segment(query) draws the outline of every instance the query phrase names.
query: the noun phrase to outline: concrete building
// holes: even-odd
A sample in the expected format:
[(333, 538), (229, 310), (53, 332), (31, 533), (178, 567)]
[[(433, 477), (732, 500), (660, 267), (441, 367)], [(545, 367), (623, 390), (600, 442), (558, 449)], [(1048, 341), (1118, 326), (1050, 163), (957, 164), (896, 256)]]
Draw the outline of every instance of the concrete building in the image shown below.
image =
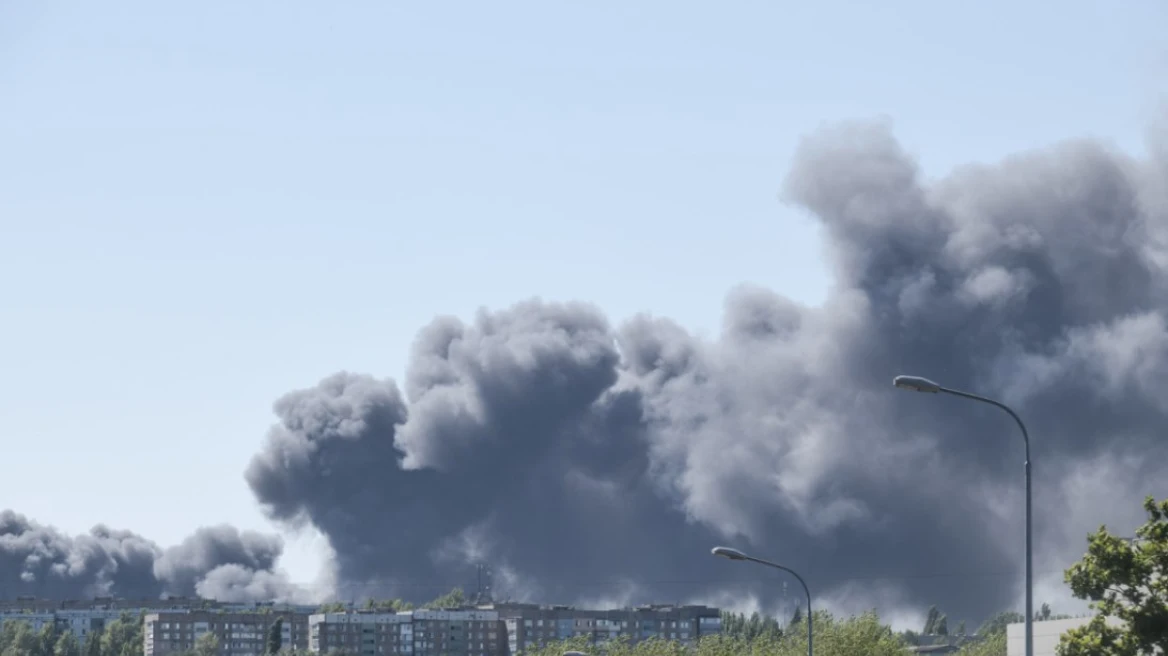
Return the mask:
[(202, 636), (213, 633), (218, 641), (221, 656), (259, 656), (264, 653), (269, 629), (277, 618), (282, 618), (282, 644), (284, 648), (308, 649), (308, 614), (287, 611), (238, 613), (217, 611), (192, 610), (188, 611), (172, 611), (147, 614), (144, 619), (143, 634), (144, 656), (158, 656), (191, 650)]
[(33, 631), (40, 631), (47, 625), (52, 625), (59, 632), (68, 632), (73, 634), (83, 643), (91, 633), (101, 633), (107, 624), (116, 620), (125, 612), (137, 617), (140, 613), (141, 609), (129, 609), (79, 608), (66, 610), (38, 610), (34, 611), (14, 610), (0, 610), (0, 625), (10, 621), (27, 623)]
[(87, 601), (83, 600), (52, 601), (27, 597), (0, 601), (0, 625), (7, 621), (25, 622), (36, 632), (48, 624), (52, 624), (58, 632), (70, 632), (83, 643), (91, 633), (102, 633), (108, 624), (125, 614), (135, 618), (147, 614), (200, 612), (213, 613), (293, 613), (301, 616), (300, 624), (304, 626), (308, 615), (316, 611), (316, 606), (281, 604), (271, 602), (225, 603), (195, 598), (173, 598), (160, 600), (99, 598)]
[(719, 609), (702, 606), (650, 606), (613, 610), (587, 610), (564, 606), (543, 606), (532, 604), (495, 604), (491, 607), (497, 611), (506, 628), (508, 652), (513, 654), (572, 637), (585, 637), (595, 644), (601, 644), (621, 636), (633, 643), (652, 638), (660, 638), (691, 644), (700, 637), (721, 632), (721, 613)]
[(413, 656), (505, 656), (504, 628), (497, 611), (478, 609), (420, 610), (396, 613), (386, 612), (359, 612), (315, 614), (309, 618), (309, 651), (323, 653), (338, 650), (354, 655), (409, 654)]
[[(1034, 636), (1034, 656), (1055, 656), (1057, 647), (1063, 633), (1069, 630), (1089, 623), (1093, 617), (1076, 618), (1033, 622)], [(1007, 625), (1007, 656), (1024, 656), (1024, 623), (1016, 623)], [(1118, 624), (1117, 620), (1111, 620), (1110, 624)]]
[(413, 644), (412, 619), (410, 613), (381, 612), (343, 612), (313, 614), (308, 618), (309, 652), (326, 653), (336, 650), (357, 654), (378, 654), (411, 653)]

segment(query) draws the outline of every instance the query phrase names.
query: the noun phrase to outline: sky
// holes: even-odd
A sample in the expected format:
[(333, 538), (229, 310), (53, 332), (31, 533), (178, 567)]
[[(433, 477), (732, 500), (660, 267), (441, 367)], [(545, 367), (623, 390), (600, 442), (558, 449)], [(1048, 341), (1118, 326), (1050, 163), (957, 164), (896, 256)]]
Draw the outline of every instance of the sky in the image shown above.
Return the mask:
[[(0, 504), (75, 534), (103, 521), (172, 545), (200, 525), (220, 523), (270, 530), (241, 474), (274, 421), (272, 402), (341, 369), (401, 378), (417, 330), (439, 314), (462, 316), (532, 298), (592, 301), (617, 320), (644, 311), (670, 317), (697, 334), (717, 335), (727, 290), (751, 281), (804, 304), (821, 302), (831, 284), (816, 223), (779, 199), (779, 186), (801, 137), (832, 120), (886, 117), (930, 177), (1072, 137), (1096, 137), (1137, 155), (1168, 95), (1168, 9), (1155, 0), (982, 3), (738, 2), (441, 3), (345, 2), (69, 3), (42, 0), (0, 3), (0, 384), (0, 410), (8, 452), (0, 482)], [(283, 561), (296, 581), (315, 577), (318, 560), (312, 541), (300, 540)]]

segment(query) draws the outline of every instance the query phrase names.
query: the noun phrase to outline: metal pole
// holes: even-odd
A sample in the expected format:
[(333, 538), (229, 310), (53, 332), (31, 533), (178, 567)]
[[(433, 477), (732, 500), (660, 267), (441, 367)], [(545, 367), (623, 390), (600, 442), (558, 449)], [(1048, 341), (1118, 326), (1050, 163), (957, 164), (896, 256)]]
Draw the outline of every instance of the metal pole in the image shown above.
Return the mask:
[(743, 559), (753, 562), (781, 570), (792, 574), (801, 584), (804, 589), (807, 599), (807, 622), (808, 656), (813, 656), (813, 633), (812, 600), (810, 591), (806, 583), (798, 573), (791, 569), (773, 562), (745, 555)]
[(1003, 403), (971, 393), (940, 387), (939, 391), (949, 394), (978, 401), (992, 405), (1006, 412), (1014, 419), (1021, 431), (1025, 447), (1025, 521), (1026, 525), (1025, 582), (1024, 651), (1025, 656), (1033, 656), (1033, 591), (1032, 538), (1031, 474), (1030, 442), (1027, 429), (1021, 419), (1013, 410)]

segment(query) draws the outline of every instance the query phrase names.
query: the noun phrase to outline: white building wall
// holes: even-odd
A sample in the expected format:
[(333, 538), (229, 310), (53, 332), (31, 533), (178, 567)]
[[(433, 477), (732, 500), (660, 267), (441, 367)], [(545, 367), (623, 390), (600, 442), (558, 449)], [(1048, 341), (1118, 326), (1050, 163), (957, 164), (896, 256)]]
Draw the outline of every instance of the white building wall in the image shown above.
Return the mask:
[[(1055, 656), (1062, 634), (1069, 630), (1089, 623), (1093, 617), (1085, 617), (1060, 620), (1039, 621), (1033, 623), (1034, 635), (1034, 656)], [(1007, 625), (1007, 656), (1024, 656), (1024, 622)], [(1118, 623), (1112, 620), (1108, 623)]]

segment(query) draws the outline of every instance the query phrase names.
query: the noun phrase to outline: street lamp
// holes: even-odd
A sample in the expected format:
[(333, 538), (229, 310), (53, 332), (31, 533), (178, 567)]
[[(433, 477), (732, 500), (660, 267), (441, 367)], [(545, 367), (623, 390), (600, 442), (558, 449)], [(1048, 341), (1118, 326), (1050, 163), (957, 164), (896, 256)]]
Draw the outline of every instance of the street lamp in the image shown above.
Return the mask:
[(726, 547), (716, 547), (710, 552), (714, 555), (737, 561), (748, 561), (774, 568), (790, 573), (801, 583), (807, 598), (807, 632), (808, 646), (807, 650), (808, 656), (812, 656), (813, 635), (812, 626), (812, 605), (811, 594), (807, 585), (801, 576), (793, 570), (777, 563), (749, 556), (738, 550)]
[(1011, 408), (1001, 402), (974, 394), (944, 387), (926, 378), (902, 375), (894, 378), (894, 384), (897, 388), (924, 393), (944, 393), (992, 405), (1004, 411), (1014, 419), (1021, 431), (1025, 448), (1025, 516), (1026, 530), (1025, 581), (1024, 656), (1033, 656), (1033, 597), (1031, 479), (1030, 442), (1027, 430), (1022, 420)]

